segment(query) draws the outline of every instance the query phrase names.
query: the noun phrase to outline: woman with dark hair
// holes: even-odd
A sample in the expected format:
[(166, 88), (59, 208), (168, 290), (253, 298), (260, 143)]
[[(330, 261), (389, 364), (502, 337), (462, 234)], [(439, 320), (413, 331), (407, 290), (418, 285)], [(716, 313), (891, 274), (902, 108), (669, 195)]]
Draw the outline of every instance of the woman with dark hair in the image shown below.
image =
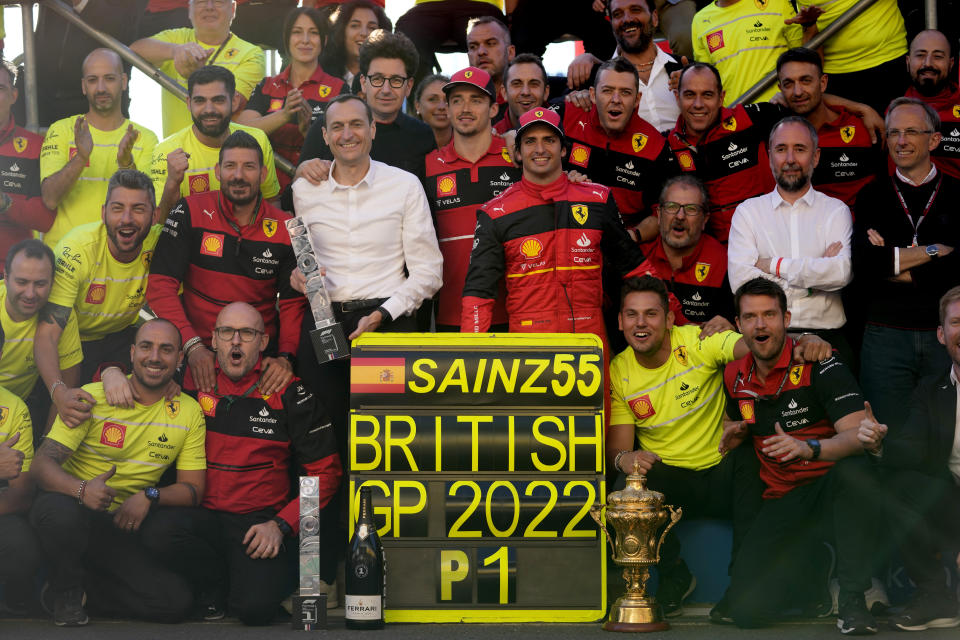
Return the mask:
[[(324, 103), (348, 91), (343, 81), (324, 72), (319, 63), (319, 59), (328, 26), (320, 11), (310, 8), (296, 8), (287, 15), (283, 28), (284, 52), (291, 62), (278, 75), (266, 78), (257, 86), (244, 110), (234, 118), (235, 122), (261, 129), (268, 135), (276, 153), (297, 165), (305, 134), (312, 122), (324, 112)], [(277, 173), (281, 191), (290, 183), (291, 178), (278, 169)]]
[(393, 25), (381, 7), (369, 0), (352, 0), (341, 5), (333, 15), (333, 23), (330, 29), (330, 35), (323, 52), (320, 63), (324, 70), (329, 74), (344, 80), (348, 88), (352, 86), (354, 78), (359, 71), (359, 48), (376, 28), (392, 31)]
[(433, 74), (424, 78), (417, 87), (414, 94), (414, 104), (416, 112), (420, 119), (431, 127), (439, 150), (451, 141), (453, 132), (447, 105), (446, 97), (443, 91), (443, 86), (449, 82), (449, 78), (440, 74)]

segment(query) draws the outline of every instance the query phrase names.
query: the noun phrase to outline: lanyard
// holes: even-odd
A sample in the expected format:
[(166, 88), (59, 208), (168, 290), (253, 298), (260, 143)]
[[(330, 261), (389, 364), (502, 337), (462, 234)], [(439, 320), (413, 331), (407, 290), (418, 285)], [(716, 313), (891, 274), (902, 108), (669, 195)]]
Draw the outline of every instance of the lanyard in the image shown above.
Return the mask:
[(220, 54), (233, 37), (232, 32), (229, 32), (227, 38), (219, 47), (206, 63), (206, 65), (213, 65)]
[[(735, 396), (737, 394), (739, 385), (739, 391), (752, 397), (758, 399), (775, 398), (779, 396), (789, 376), (791, 368), (789, 364), (774, 394), (767, 396), (759, 394), (745, 387), (742, 372), (738, 372), (737, 376), (734, 382), (733, 388), (731, 393)], [(748, 373), (747, 382), (752, 379), (755, 367), (755, 363), (753, 363)]]
[(894, 177), (891, 177), (892, 184), (897, 195), (902, 208), (906, 216), (914, 231), (911, 246), (915, 247), (918, 246), (918, 230), (928, 213), (939, 191), (942, 181), (942, 172), (938, 177), (936, 185), (925, 206), (921, 216), (915, 224), (910, 213), (904, 198), (898, 186)]
[[(259, 378), (241, 395), (222, 395), (221, 397), (226, 403), (226, 409), (228, 413), (233, 403), (240, 399), (247, 397), (257, 386), (259, 382)], [(221, 394), (216, 386), (214, 391), (217, 395)]]

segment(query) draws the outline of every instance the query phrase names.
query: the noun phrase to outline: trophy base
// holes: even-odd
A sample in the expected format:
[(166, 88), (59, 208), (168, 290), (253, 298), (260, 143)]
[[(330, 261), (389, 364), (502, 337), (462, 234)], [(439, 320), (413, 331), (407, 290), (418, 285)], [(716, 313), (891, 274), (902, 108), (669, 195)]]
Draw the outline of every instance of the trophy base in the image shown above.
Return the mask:
[(310, 331), (310, 335), (318, 362), (323, 363), (347, 357), (350, 355), (349, 343), (346, 338), (341, 323), (335, 323), (330, 325), (315, 329)]
[(292, 597), (293, 608), (291, 620), (291, 627), (296, 630), (304, 630), (309, 631), (327, 629), (327, 593), (305, 595), (297, 594)]
[(603, 630), (618, 632), (651, 632), (668, 630), (670, 626), (663, 618), (660, 607), (652, 597), (639, 597), (634, 595), (626, 594), (616, 600), (611, 608), (608, 620), (603, 626)]

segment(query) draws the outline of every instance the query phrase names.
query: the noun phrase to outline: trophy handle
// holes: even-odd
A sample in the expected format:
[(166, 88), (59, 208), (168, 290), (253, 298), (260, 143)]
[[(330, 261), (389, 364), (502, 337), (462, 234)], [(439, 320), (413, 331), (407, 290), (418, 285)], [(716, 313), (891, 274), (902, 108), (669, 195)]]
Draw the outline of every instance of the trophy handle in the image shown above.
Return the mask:
[(682, 507), (674, 507), (671, 505), (665, 505), (665, 508), (670, 511), (670, 521), (661, 533), (657, 544), (656, 559), (656, 563), (659, 564), (660, 560), (660, 551), (664, 540), (667, 534), (682, 517)]
[(603, 522), (602, 517), (603, 506), (595, 506), (590, 509), (589, 513), (598, 525), (600, 529), (605, 535), (611, 547), (611, 551), (615, 551), (615, 543)]

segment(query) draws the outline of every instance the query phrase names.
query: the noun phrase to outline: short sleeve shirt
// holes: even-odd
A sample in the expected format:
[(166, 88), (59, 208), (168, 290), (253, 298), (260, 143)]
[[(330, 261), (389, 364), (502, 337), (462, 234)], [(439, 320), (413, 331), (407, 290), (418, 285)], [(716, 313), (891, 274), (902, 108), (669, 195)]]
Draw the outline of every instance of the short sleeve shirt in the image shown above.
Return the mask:
[[(144, 126), (125, 120), (117, 129), (110, 131), (101, 131), (90, 125), (90, 131), (94, 146), (87, 165), (69, 191), (60, 202), (54, 222), (50, 229), (44, 236), (44, 242), (53, 249), (66, 233), (80, 225), (101, 220), (101, 210), (106, 198), (108, 181), (117, 170), (117, 148), (126, 133), (129, 124), (133, 124), (140, 134), (133, 147), (133, 156), (136, 168), (145, 173), (149, 172), (154, 148), (157, 143), (157, 136)], [(41, 181), (60, 171), (77, 152), (74, 136), (74, 128), (78, 115), (59, 120), (51, 125), (44, 140), (40, 158)]]
[(13, 448), (23, 453), (24, 457), (21, 472), (26, 472), (30, 470), (34, 454), (32, 424), (29, 411), (24, 401), (6, 389), (0, 387), (0, 443), (8, 441), (19, 432), (20, 436)]
[(77, 478), (89, 480), (116, 465), (116, 472), (106, 483), (118, 492), (109, 510), (114, 510), (129, 496), (145, 487), (155, 485), (165, 470), (175, 463), (178, 470), (202, 470), (206, 468), (205, 445), (205, 422), (199, 403), (182, 393), (172, 400), (163, 399), (149, 406), (137, 404), (132, 409), (108, 406), (101, 382), (83, 386), (96, 400), (90, 418), (73, 429), (68, 428), (58, 416), (47, 437), (72, 450), (73, 454), (63, 465), (64, 470)]

